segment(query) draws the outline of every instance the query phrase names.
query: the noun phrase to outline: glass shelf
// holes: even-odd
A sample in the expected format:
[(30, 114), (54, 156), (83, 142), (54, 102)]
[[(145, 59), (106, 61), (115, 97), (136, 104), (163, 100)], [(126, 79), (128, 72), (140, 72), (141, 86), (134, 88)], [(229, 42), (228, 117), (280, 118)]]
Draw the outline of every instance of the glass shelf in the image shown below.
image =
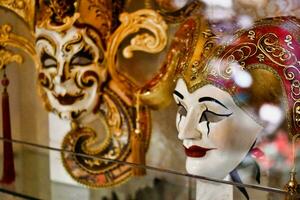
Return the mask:
[[(191, 200), (195, 199), (195, 184), (196, 180), (203, 180), (212, 181), (218, 183), (246, 187), (248, 192), (266, 194), (269, 199), (284, 199), (284, 191), (279, 188), (235, 183), (231, 181), (217, 180), (206, 177), (193, 176), (193, 175), (168, 169), (163, 169), (153, 166), (146, 166), (123, 162), (121, 164), (146, 168), (148, 172), (146, 176), (132, 178), (127, 182), (119, 186), (109, 188), (91, 189), (81, 185), (70, 185), (57, 182), (50, 180), (49, 161), (49, 155), (51, 151), (60, 152), (64, 150), (37, 144), (17, 140), (12, 140), (14, 148), (19, 150), (15, 154), (16, 180), (12, 185), (0, 185), (0, 197), (9, 199), (9, 196), (13, 196), (17, 199), (59, 199), (63, 200), (74, 199), (87, 199), (92, 200), (97, 199), (110, 200), (121, 199), (119, 200), (140, 199), (165, 199), (173, 199), (177, 200), (186, 199)], [(98, 158), (111, 162), (121, 162), (114, 160), (110, 160), (103, 158)], [(92, 157), (83, 154), (79, 156)], [(3, 139), (1, 137), (1, 147), (3, 143)], [(3, 157), (1, 157), (1, 164), (2, 162)], [(2, 172), (2, 164), (0, 169)]]

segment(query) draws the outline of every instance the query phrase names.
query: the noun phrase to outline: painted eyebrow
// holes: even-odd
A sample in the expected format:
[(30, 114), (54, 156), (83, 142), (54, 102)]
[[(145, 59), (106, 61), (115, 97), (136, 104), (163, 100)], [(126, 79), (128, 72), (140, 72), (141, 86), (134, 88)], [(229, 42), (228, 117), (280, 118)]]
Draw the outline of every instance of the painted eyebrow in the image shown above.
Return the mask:
[(207, 101), (211, 101), (216, 103), (227, 109), (228, 109), (226, 106), (216, 99), (215, 99), (211, 97), (203, 97), (199, 98), (198, 102), (201, 103), (199, 102)]
[(179, 97), (179, 98), (183, 100), (184, 98), (184, 96), (179, 92), (175, 90), (173, 93), (174, 94)]

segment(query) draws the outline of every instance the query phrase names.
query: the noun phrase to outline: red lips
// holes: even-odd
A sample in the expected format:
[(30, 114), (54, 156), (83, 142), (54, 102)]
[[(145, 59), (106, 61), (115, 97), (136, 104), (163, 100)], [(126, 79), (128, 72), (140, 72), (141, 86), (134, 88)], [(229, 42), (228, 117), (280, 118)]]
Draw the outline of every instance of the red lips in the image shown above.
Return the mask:
[(205, 156), (207, 151), (213, 150), (216, 148), (206, 148), (194, 145), (188, 148), (184, 147), (185, 148), (185, 152), (188, 157), (194, 157), (196, 158), (203, 157)]

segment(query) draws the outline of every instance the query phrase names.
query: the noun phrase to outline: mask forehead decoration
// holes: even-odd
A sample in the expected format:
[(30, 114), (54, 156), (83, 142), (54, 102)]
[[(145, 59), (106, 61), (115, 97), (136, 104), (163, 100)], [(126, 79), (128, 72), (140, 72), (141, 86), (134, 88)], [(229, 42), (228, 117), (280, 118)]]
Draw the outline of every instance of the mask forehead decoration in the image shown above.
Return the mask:
[[(300, 128), (298, 111), (299, 107), (299, 96), (298, 92), (299, 86), (299, 42), (296, 37), (299, 32), (299, 22), (296, 18), (290, 17), (277, 17), (264, 19), (255, 23), (251, 29), (238, 32), (226, 45), (216, 45), (218, 42), (215, 36), (210, 36), (208, 40), (201, 36), (192, 37), (192, 51), (186, 51), (181, 58), (177, 67), (176, 77), (181, 77), (185, 82), (189, 91), (192, 92), (206, 84), (211, 84), (231, 94), (237, 104), (259, 107), (263, 101), (273, 103), (278, 103), (279, 98), (286, 97), (287, 99), (286, 111), (289, 123), (289, 133), (293, 135), (299, 132)], [(253, 77), (253, 81), (252, 85), (244, 86), (237, 81), (236, 74), (242, 75), (243, 70)], [(201, 46), (202, 43), (209, 45), (209, 48)], [(264, 100), (258, 101), (260, 94)], [(202, 35), (205, 35), (205, 29), (202, 29)], [(269, 80), (269, 82), (263, 81), (259, 81), (262, 79)], [(250, 97), (245, 99), (245, 94)], [(199, 52), (200, 48), (204, 52)]]
[[(142, 175), (144, 170), (134, 170), (131, 166), (102, 160), (107, 159), (143, 164), (145, 157), (144, 153), (148, 148), (151, 127), (149, 109), (139, 101), (139, 88), (123, 74), (116, 69), (116, 56), (119, 45), (128, 35), (137, 33), (140, 29), (149, 29), (149, 33), (133, 37), (131, 44), (123, 50), (125, 57), (131, 57), (133, 51), (144, 51), (152, 53), (156, 53), (162, 50), (166, 44), (166, 24), (158, 14), (151, 10), (139, 10), (133, 14), (123, 13), (120, 17), (120, 23), (117, 19), (122, 11), (123, 0), (115, 2), (108, 0), (94, 1), (68, 0), (62, 1), (53, 0), (49, 1), (40, 1), (35, 32), (36, 36), (35, 46), (40, 62), (38, 69), (38, 80), (42, 96), (47, 108), (62, 118), (72, 122), (72, 129), (66, 134), (61, 147), (68, 152), (62, 152), (63, 164), (70, 175), (78, 182), (91, 187), (108, 187), (125, 182), (131, 175)], [(86, 125), (97, 121), (101, 130), (95, 130)], [(85, 154), (95, 157), (84, 157), (75, 155), (70, 152)]]

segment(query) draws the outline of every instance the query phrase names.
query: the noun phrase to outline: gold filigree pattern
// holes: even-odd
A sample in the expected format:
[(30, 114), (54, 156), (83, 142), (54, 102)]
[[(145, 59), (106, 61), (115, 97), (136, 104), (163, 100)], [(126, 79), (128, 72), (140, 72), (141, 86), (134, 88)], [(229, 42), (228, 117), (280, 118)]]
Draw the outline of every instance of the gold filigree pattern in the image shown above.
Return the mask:
[(297, 127), (300, 127), (300, 81), (299, 83), (300, 72), (298, 68), (292, 65), (291, 65), (284, 68), (284, 75), (287, 80), (291, 81), (291, 85), (290, 88), (291, 92), (291, 96), (292, 98), (295, 102), (293, 106), (293, 113), (292, 113), (294, 121), (294, 125)]
[(65, 17), (63, 20), (64, 23), (61, 25), (54, 25), (50, 22), (52, 21), (50, 18), (46, 20), (45, 20), (38, 24), (38, 27), (42, 27), (47, 29), (50, 30), (56, 31), (58, 32), (62, 32), (71, 28), (75, 22), (80, 16), (80, 14), (79, 13), (75, 13), (72, 17)]
[[(219, 76), (220, 76), (225, 79), (230, 79), (233, 71), (234, 63), (238, 63), (242, 68), (245, 66), (245, 62), (244, 61), (250, 57), (251, 57), (256, 54), (257, 50), (257, 45), (253, 43), (250, 43), (246, 42), (248, 43), (243, 43), (238, 46), (236, 46), (233, 48), (227, 51), (222, 57), (219, 62), (217, 69)], [(221, 64), (221, 62), (224, 62), (225, 60), (226, 65)]]
[[(245, 63), (243, 61), (256, 54), (260, 49), (260, 53), (256, 56), (259, 62), (265, 61), (265, 57), (269, 58), (270, 60), (280, 66), (285, 67), (284, 69), (287, 73), (286, 78), (291, 77), (289, 70), (292, 66), (291, 65), (295, 64), (297, 60), (295, 54), (285, 48), (279, 44), (279, 41), (277, 35), (273, 33), (268, 33), (262, 36), (261, 36), (257, 43), (242, 43), (237, 46), (235, 46), (227, 51), (218, 62), (220, 63), (216, 65), (218, 70), (218, 76), (221, 76), (223, 78), (228, 79), (231, 77), (232, 69), (232, 63), (239, 63), (243, 67)], [(219, 54), (223, 51), (224, 47), (220, 47)], [(219, 62), (225, 62), (227, 65), (223, 65)], [(210, 69), (216, 71), (211, 67), (206, 67)], [(223, 59), (226, 58), (226, 60)]]
[(293, 49), (295, 48), (291, 46), (292, 44), (292, 36), (291, 35), (287, 35), (284, 41), (285, 41), (288, 47), (292, 49)]
[(8, 64), (14, 62), (21, 64), (23, 62), (23, 58), (19, 54), (15, 54), (11, 51), (0, 47), (0, 70), (4, 68), (3, 67)]
[(167, 33), (166, 35), (167, 26), (163, 19), (159, 14), (152, 10), (147, 9), (143, 9), (137, 11), (133, 13), (122, 13), (120, 17), (121, 24), (118, 28), (113, 34), (110, 38), (108, 42), (107, 55), (107, 65), (110, 73), (113, 78), (118, 82), (123, 83), (118, 74), (115, 62), (118, 48), (122, 41), (131, 34), (137, 33), (139, 31), (143, 29), (151, 32), (151, 34), (145, 33), (137, 35), (131, 39), (131, 44), (123, 49), (123, 55), (127, 58), (133, 57), (132, 51), (142, 51), (150, 53), (157, 53), (161, 51), (166, 45), (167, 41)]
[(259, 54), (257, 57), (259, 61), (260, 62), (264, 62), (265, 58), (266, 57), (262, 54)]
[(32, 43), (28, 40), (23, 37), (17, 35), (12, 32), (12, 26), (8, 24), (5, 24), (0, 26), (0, 46), (5, 46), (3, 47), (9, 46), (18, 48), (25, 51), (27, 53), (31, 56), (32, 56), (35, 62), (37, 62), (35, 49)]
[(0, 2), (0, 6), (2, 6), (10, 10), (15, 13), (25, 21), (33, 31), (34, 25), (35, 6), (35, 0), (1, 0)]
[[(133, 126), (133, 117), (130, 108), (120, 99), (118, 95), (109, 89), (105, 89), (103, 99), (104, 103), (99, 106), (100, 113), (99, 111), (101, 121), (105, 126), (104, 130), (100, 130), (102, 135), (104, 131), (108, 134), (105, 140), (105, 144), (101, 142), (101, 145), (91, 149), (90, 146), (93, 145), (96, 137), (96, 133), (92, 128), (77, 126), (78, 125), (73, 126), (71, 131), (66, 135), (62, 144), (62, 149), (67, 150), (62, 153), (63, 163), (65, 168), (76, 181), (87, 186), (96, 188), (101, 187), (108, 187), (120, 184), (128, 180), (132, 175), (132, 167), (128, 165), (123, 165), (117, 162), (111, 162), (107, 160), (115, 160), (119, 161), (132, 162), (132, 152), (130, 139), (134, 129)], [(144, 109), (140, 111), (142, 124), (141, 126), (145, 139), (145, 150), (148, 148), (151, 132), (149, 128), (150, 118), (148, 109)], [(73, 154), (72, 152), (89, 155), (87, 157)]]
[(251, 29), (248, 33), (248, 38), (250, 38), (252, 40), (256, 39), (255, 38), (255, 32), (252, 30)]
[(286, 66), (288, 65), (284, 63), (295, 63), (297, 60), (295, 55), (280, 45), (279, 44), (278, 36), (276, 34), (272, 33), (267, 33), (260, 38), (257, 45), (260, 50), (273, 62), (281, 66)]
[[(238, 63), (243, 70), (245, 64), (243, 61), (249, 58), (254, 56), (257, 61), (253, 61), (254, 63), (261, 62), (269, 62), (273, 63), (278, 66), (282, 67), (282, 71), (285, 79), (289, 82), (289, 89), (290, 93), (288, 94), (290, 99), (293, 100), (293, 108), (291, 112), (292, 121), (296, 129), (300, 128), (300, 72), (299, 67), (300, 61), (298, 61), (296, 55), (288, 49), (295, 49), (291, 46), (292, 44), (292, 36), (288, 34), (284, 35), (280, 44), (279, 36), (272, 32), (270, 32), (260, 36), (255, 43), (245, 42), (228, 49), (224, 52), (224, 47), (220, 47), (219, 46), (220, 50), (216, 50), (216, 56), (224, 53), (220, 60), (217, 60), (218, 64), (215, 65), (215, 61), (211, 61), (204, 69), (208, 69), (207, 73), (215, 77), (220, 77), (227, 80), (231, 78), (233, 63)], [(247, 37), (252, 40), (248, 31)], [(277, 73), (281, 73), (281, 68), (279, 68)], [(255, 32), (251, 35), (258, 35)], [(292, 135), (297, 133), (290, 132)]]
[(295, 123), (299, 128), (300, 124), (300, 101), (299, 100), (295, 102), (294, 107), (294, 111), (295, 111), (293, 115), (293, 116), (295, 120)]
[[(129, 35), (137, 32), (142, 29), (150, 31), (153, 35), (146, 33), (141, 34), (136, 36), (132, 38), (129, 46), (125, 47), (123, 51), (123, 55), (127, 58), (132, 57), (132, 51), (143, 51), (151, 53), (155, 53), (159, 52), (166, 46), (167, 38), (166, 32), (167, 26), (160, 15), (159, 15), (153, 10), (144, 9), (131, 13), (125, 13), (121, 14), (120, 19), (121, 23), (120, 27), (116, 30), (112, 36), (108, 46), (109, 46), (108, 51), (112, 53), (109, 54), (115, 54), (117, 48), (124, 39)], [(110, 67), (115, 67), (114, 65)], [(110, 62), (113, 63), (113, 61)]]

